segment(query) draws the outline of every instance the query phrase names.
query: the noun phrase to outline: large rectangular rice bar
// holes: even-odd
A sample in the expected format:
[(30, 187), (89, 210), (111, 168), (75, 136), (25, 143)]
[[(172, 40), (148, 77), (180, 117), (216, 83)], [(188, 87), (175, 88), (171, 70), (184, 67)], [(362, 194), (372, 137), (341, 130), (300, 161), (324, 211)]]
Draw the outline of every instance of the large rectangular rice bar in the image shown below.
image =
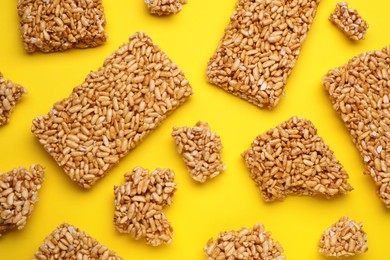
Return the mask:
[(208, 63), (207, 76), (209, 82), (222, 88), (226, 91), (245, 100), (261, 108), (271, 109), (278, 104), (280, 96), (284, 94), (284, 86), (295, 64), (308, 31), (313, 21), (320, 0), (310, 0), (304, 1), (292, 0), (238, 0), (235, 12), (234, 12), (216, 51)]
[(56, 103), (47, 116), (40, 116), (33, 120), (32, 131), (42, 145), (64, 170), (70, 178), (84, 188), (91, 188), (94, 183), (101, 178), (123, 157), (134, 148), (168, 116), (192, 95), (192, 90), (184, 74), (168, 56), (144, 33), (136, 33), (130, 39), (129, 43), (122, 46), (114, 53), (106, 59), (103, 66), (96, 72), (91, 72), (87, 77), (84, 83), (74, 89), (70, 97)]
[(379, 51), (371, 51), (357, 56), (351, 59), (346, 65), (330, 70), (323, 78), (323, 84), (329, 93), (334, 108), (344, 122), (350, 133), (366, 165), (366, 174), (371, 175), (377, 187), (377, 192), (380, 198), (385, 204), (387, 208), (390, 208), (390, 105), (389, 101), (390, 97), (390, 45)]

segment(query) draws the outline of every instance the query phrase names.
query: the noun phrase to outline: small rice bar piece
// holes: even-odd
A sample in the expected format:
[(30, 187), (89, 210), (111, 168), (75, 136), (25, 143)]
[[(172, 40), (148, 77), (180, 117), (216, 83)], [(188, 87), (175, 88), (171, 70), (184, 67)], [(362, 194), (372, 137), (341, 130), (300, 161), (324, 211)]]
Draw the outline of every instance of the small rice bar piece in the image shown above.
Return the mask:
[(347, 182), (348, 176), (342, 166), (334, 156), (333, 152), (329, 148), (324, 142), (322, 138), (317, 135), (317, 130), (311, 122), (303, 118), (293, 117), (274, 128), (257, 137), (252, 144), (250, 149), (243, 153), (243, 157), (247, 166), (251, 173), (251, 177), (262, 191), (262, 195), (265, 201), (281, 200), (290, 195), (321, 195), (327, 198), (347, 193), (353, 189)]
[(0, 71), (0, 126), (2, 126), (8, 123), (10, 119), (10, 117), (15, 108), (16, 103), (21, 99), (22, 95), (27, 93), (26, 89), (19, 85), (12, 82), (8, 80), (6, 81), (3, 77), (2, 73)]
[(271, 237), (271, 233), (266, 231), (262, 224), (255, 224), (253, 228), (243, 228), (238, 231), (223, 232), (219, 233), (217, 240), (210, 239), (204, 249), (206, 255), (208, 260), (227, 259), (264, 259), (283, 260), (287, 258), (282, 255), (283, 249), (279, 242), (275, 242)]
[(64, 223), (57, 227), (50, 235), (46, 237), (43, 243), (34, 256), (33, 260), (50, 259), (74, 259), (113, 260), (121, 260), (122, 258), (117, 256), (114, 252), (110, 250), (105, 246), (101, 244), (95, 239), (85, 232), (78, 229), (77, 227)]
[(337, 26), (349, 39), (356, 40), (363, 40), (369, 25), (367, 23), (364, 19), (362, 19), (357, 10), (348, 7), (348, 4), (345, 2), (341, 2), (336, 5), (334, 12), (330, 15), (329, 20)]
[(196, 181), (203, 183), (207, 180), (216, 176), (227, 168), (223, 163), (221, 157), (222, 146), (220, 138), (216, 133), (211, 131), (209, 125), (205, 122), (197, 122), (194, 128), (184, 127), (179, 128), (177, 127), (173, 127), (172, 135), (176, 144), (178, 152), (182, 157), (192, 178)]
[(19, 230), (23, 229), (29, 216), (31, 215), (34, 208), (34, 204), (38, 201), (38, 193), (44, 178), (44, 167), (39, 165), (31, 165), (29, 170), (23, 167), (16, 168), (9, 172), (0, 174), (0, 237), (7, 232), (13, 229)]
[(57, 0), (18, 0), (18, 12), (20, 19), (20, 24), (21, 36), (25, 49), (29, 54), (37, 51), (46, 52), (53, 52), (64, 51), (71, 48), (84, 48), (95, 47), (104, 43), (107, 39), (107, 35), (104, 30), (105, 20), (104, 10), (102, 4), (102, 0), (73, 0), (69, 1)]
[(357, 224), (354, 220), (350, 220), (347, 216), (343, 216), (340, 220), (324, 231), (320, 239), (318, 247), (320, 253), (328, 257), (345, 257), (352, 256), (366, 252), (368, 249), (367, 241), (367, 237), (366, 233), (362, 229), (362, 223)]
[(209, 82), (218, 86), (226, 91), (247, 101), (261, 108), (271, 109), (277, 105), (281, 95), (284, 95), (284, 86), (297, 60), (303, 43), (315, 16), (319, 0), (296, 1), (278, 0), (238, 0), (237, 5), (218, 47), (208, 64), (207, 77)]
[(145, 33), (136, 33), (130, 39), (129, 43), (122, 46), (104, 61), (104, 65), (96, 72), (91, 72), (86, 78), (84, 83), (74, 89), (70, 97), (56, 103), (47, 116), (40, 116), (33, 120), (32, 131), (46, 150), (57, 162), (71, 179), (88, 190), (113, 167), (123, 157), (134, 148), (168, 116), (191, 96), (192, 90), (183, 73), (172, 60), (155, 45)]
[(156, 15), (160, 15), (160, 16), (164, 15), (168, 15), (175, 14), (182, 10), (182, 5), (187, 3), (187, 0), (144, 0), (150, 13)]
[(148, 170), (141, 167), (135, 167), (132, 172), (129, 172), (124, 175), (126, 182), (119, 186), (114, 186), (115, 201), (114, 224), (117, 230), (121, 233), (128, 233), (132, 237), (137, 240), (145, 237), (147, 245), (158, 246), (162, 244), (170, 244), (172, 240), (173, 229), (162, 210), (165, 206), (170, 205), (173, 201), (173, 196), (176, 189), (176, 184), (174, 181), (174, 174), (173, 170), (161, 168), (157, 169), (150, 174)]
[(390, 105), (389, 101), (390, 97), (390, 45), (379, 51), (372, 51), (358, 55), (351, 59), (347, 64), (329, 71), (323, 78), (323, 85), (329, 93), (333, 107), (343, 121), (350, 133), (354, 143), (358, 149), (366, 166), (365, 173), (370, 175), (376, 184), (379, 197), (390, 210)]

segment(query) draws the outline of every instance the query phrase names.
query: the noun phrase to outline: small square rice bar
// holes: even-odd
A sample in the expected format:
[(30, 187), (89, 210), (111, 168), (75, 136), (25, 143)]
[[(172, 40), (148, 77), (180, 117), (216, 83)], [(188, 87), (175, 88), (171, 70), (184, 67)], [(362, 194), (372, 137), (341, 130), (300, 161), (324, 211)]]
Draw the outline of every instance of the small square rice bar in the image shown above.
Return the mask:
[(329, 20), (335, 24), (349, 39), (356, 40), (363, 40), (369, 25), (367, 23), (364, 19), (362, 19), (357, 10), (348, 7), (348, 4), (345, 2), (341, 2), (336, 5), (334, 12), (330, 15)]
[(8, 80), (6, 81), (3, 77), (2, 73), (0, 71), (0, 126), (2, 126), (8, 123), (11, 115), (14, 110), (16, 103), (21, 99), (22, 95), (27, 93), (26, 89), (19, 85), (12, 82)]
[(323, 78), (323, 85), (329, 93), (333, 107), (344, 123), (350, 133), (354, 143), (359, 151), (366, 166), (365, 173), (371, 176), (377, 187), (377, 191), (379, 198), (383, 201), (387, 208), (390, 208), (390, 101), (390, 45), (380, 50), (376, 51), (372, 51), (358, 55), (351, 59), (347, 64), (329, 71)]
[(51, 52), (64, 51), (71, 48), (84, 48), (95, 47), (104, 43), (107, 39), (107, 35), (104, 30), (105, 20), (104, 10), (102, 4), (102, 0), (18, 0), (18, 12), (20, 19), (20, 24), (21, 36), (25, 49), (29, 54), (37, 51), (46, 52)]
[(340, 220), (324, 231), (320, 239), (318, 247), (320, 253), (328, 257), (347, 257), (352, 256), (366, 252), (368, 250), (367, 237), (366, 233), (362, 229), (362, 223), (357, 223), (346, 216), (340, 218)]
[(104, 65), (96, 72), (92, 72), (88, 75), (83, 84), (75, 88), (69, 97), (56, 103), (47, 116), (40, 116), (33, 120), (32, 131), (44, 148), (57, 162), (71, 179), (86, 189), (90, 188), (112, 168), (123, 157), (134, 148), (166, 118), (192, 95), (192, 90), (183, 73), (171, 59), (144, 33), (137, 33), (130, 37), (129, 43), (123, 45), (105, 60)]
[(311, 122), (303, 118), (293, 117), (274, 128), (257, 137), (252, 144), (250, 149), (244, 152), (243, 156), (246, 165), (250, 171), (251, 177), (262, 192), (262, 195), (265, 201), (281, 200), (290, 195), (321, 195), (327, 198), (346, 193), (353, 189), (347, 182), (348, 176), (342, 166), (334, 156), (333, 152), (329, 148), (324, 142), (322, 138), (317, 135), (317, 130)]
[(16, 168), (9, 172), (0, 174), (0, 237), (7, 232), (13, 229), (20, 230), (24, 228), (27, 220), (32, 213), (35, 204), (38, 200), (38, 193), (44, 178), (44, 167), (39, 165), (31, 165), (29, 170), (23, 167)]
[(281, 95), (284, 95), (284, 86), (297, 60), (303, 43), (315, 16), (319, 0), (295, 1), (281, 0), (238, 0), (237, 5), (218, 47), (208, 64), (207, 71), (207, 77), (209, 82), (218, 86), (226, 91), (247, 101), (261, 108), (271, 109), (277, 105)]
[(112, 260), (121, 260), (122, 258), (117, 256), (114, 252), (110, 250), (105, 246), (101, 244), (95, 239), (85, 232), (72, 225), (65, 223), (57, 227), (50, 235), (46, 237), (43, 243), (35, 254), (33, 260), (60, 259), (75, 259)]
[(141, 167), (135, 167), (132, 172), (129, 172), (124, 175), (126, 182), (119, 186), (114, 186), (115, 202), (114, 224), (117, 230), (121, 233), (127, 233), (132, 237), (137, 240), (145, 238), (147, 244), (154, 246), (171, 243), (173, 234), (173, 228), (163, 212), (163, 208), (173, 202), (173, 196), (176, 190), (176, 184), (174, 181), (174, 173), (171, 169), (161, 168), (157, 169), (150, 174), (148, 170)]
[(217, 240), (210, 239), (204, 249), (206, 255), (208, 260), (227, 259), (263, 259), (284, 260), (287, 258), (282, 255), (283, 249), (279, 242), (275, 242), (271, 237), (271, 233), (266, 231), (262, 224), (255, 224), (254, 228), (243, 228), (238, 231), (223, 232), (219, 233)]
[(211, 131), (209, 125), (205, 122), (197, 122), (194, 128), (184, 127), (180, 128), (176, 127), (173, 128), (172, 135), (176, 144), (178, 152), (182, 157), (192, 178), (196, 181), (203, 183), (207, 180), (216, 176), (226, 169), (226, 167), (223, 163), (221, 158), (222, 144), (220, 138), (216, 133)]
[(163, 15), (168, 15), (175, 14), (182, 10), (182, 5), (187, 3), (187, 0), (144, 0), (150, 13), (153, 14), (162, 16)]

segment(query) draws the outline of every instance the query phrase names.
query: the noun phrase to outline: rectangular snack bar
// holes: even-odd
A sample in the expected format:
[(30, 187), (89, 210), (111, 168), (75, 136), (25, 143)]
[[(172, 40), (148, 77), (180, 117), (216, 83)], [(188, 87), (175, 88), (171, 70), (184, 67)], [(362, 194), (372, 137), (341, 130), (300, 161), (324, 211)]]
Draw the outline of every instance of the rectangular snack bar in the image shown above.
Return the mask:
[(107, 174), (108, 170), (130, 151), (134, 148), (166, 118), (192, 95), (192, 90), (182, 71), (177, 66), (146, 34), (140, 32), (133, 35), (128, 44), (125, 44), (105, 60), (104, 65), (96, 72), (91, 72), (87, 77), (84, 83), (74, 89), (70, 97), (56, 103), (47, 116), (40, 116), (33, 120), (32, 131), (46, 150), (57, 162), (71, 179), (83, 187), (88, 189), (98, 180)]
[(148, 9), (151, 14), (163, 16), (161, 15), (168, 15), (175, 14), (182, 10), (182, 5), (187, 3), (187, 0), (144, 0), (145, 4), (146, 4)]
[(238, 0), (235, 12), (234, 12), (216, 51), (208, 63), (207, 76), (209, 82), (222, 88), (226, 91), (247, 101), (261, 108), (271, 109), (278, 104), (280, 96), (284, 94), (284, 86), (295, 64), (308, 31), (313, 21), (320, 0), (294, 1), (282, 0)]
[(18, 0), (18, 12), (20, 19), (20, 29), (25, 50), (30, 54), (36, 51), (49, 52), (64, 51), (71, 48), (82, 48), (95, 47), (105, 42), (108, 35), (104, 32), (105, 18), (102, 0), (74, 0), (70, 1), (56, 0)]
[(345, 124), (351, 135), (353, 140), (361, 155), (366, 166), (366, 173), (372, 177), (377, 187), (377, 192), (380, 198), (385, 204), (387, 208), (390, 208), (390, 101), (390, 45), (381, 50), (368, 52), (354, 57), (345, 65), (331, 70), (323, 77), (323, 85), (329, 93), (333, 107)]

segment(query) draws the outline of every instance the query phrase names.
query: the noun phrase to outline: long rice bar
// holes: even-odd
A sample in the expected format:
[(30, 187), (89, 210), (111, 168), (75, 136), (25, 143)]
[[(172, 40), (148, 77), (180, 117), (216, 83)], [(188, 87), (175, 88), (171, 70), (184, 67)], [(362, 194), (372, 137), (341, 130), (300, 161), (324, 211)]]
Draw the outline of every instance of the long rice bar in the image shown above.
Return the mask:
[(19, 230), (23, 229), (34, 208), (35, 203), (38, 201), (38, 192), (42, 184), (44, 176), (44, 167), (39, 165), (31, 165), (29, 170), (23, 167), (16, 168), (9, 172), (0, 175), (0, 237), (5, 233), (13, 229), (17, 229)]
[(187, 3), (187, 0), (144, 0), (150, 13), (153, 14), (162, 16), (163, 15), (168, 15), (175, 14), (182, 10), (182, 5)]
[(251, 177), (262, 191), (262, 195), (265, 201), (281, 200), (290, 195), (321, 195), (327, 198), (346, 193), (353, 189), (347, 182), (348, 176), (342, 166), (333, 155), (333, 153), (325, 143), (322, 138), (317, 135), (317, 131), (313, 124), (308, 120), (301, 118), (293, 117), (274, 128), (259, 136), (255, 139), (250, 149), (243, 153), (246, 165), (250, 171)]
[(345, 216), (340, 219), (340, 220), (324, 231), (320, 239), (318, 247), (319, 247), (319, 252), (328, 257), (345, 257), (352, 256), (366, 252), (368, 250), (367, 237), (366, 233), (362, 229), (362, 223), (357, 223)]
[(10, 117), (15, 108), (17, 102), (21, 99), (22, 95), (27, 93), (26, 89), (19, 85), (12, 82), (8, 80), (6, 81), (3, 77), (2, 73), (0, 71), (0, 126), (2, 126), (8, 123), (10, 119)]
[(182, 157), (192, 178), (196, 181), (203, 183), (207, 180), (215, 177), (227, 168), (223, 163), (221, 158), (222, 144), (220, 138), (216, 133), (211, 131), (209, 125), (205, 122), (197, 122), (194, 128), (184, 127), (174, 127), (172, 133), (174, 139), (177, 147), (178, 152)]
[(362, 18), (356, 10), (348, 7), (348, 3), (344, 2), (341, 2), (336, 5), (334, 12), (330, 15), (329, 20), (337, 26), (349, 39), (354, 40), (360, 40), (364, 39), (368, 26), (367, 22)]
[(243, 228), (238, 231), (223, 232), (219, 233), (217, 240), (210, 239), (204, 249), (206, 255), (208, 260), (227, 259), (264, 259), (283, 260), (287, 258), (282, 255), (283, 249), (279, 242), (275, 242), (271, 237), (271, 233), (266, 231), (262, 224), (257, 224), (252, 228)]
[(104, 61), (104, 65), (96, 72), (91, 72), (87, 77), (84, 83), (74, 89), (70, 97), (56, 103), (47, 116), (40, 116), (33, 120), (32, 131), (46, 150), (57, 162), (71, 179), (84, 188), (90, 188), (101, 178), (123, 157), (134, 148), (168, 116), (191, 96), (192, 90), (183, 73), (172, 60), (155, 45), (145, 33), (136, 33), (130, 39), (129, 43), (122, 46)]
[(345, 124), (351, 135), (354, 143), (358, 149), (366, 166), (365, 173), (370, 175), (376, 184), (379, 197), (385, 204), (387, 208), (390, 208), (390, 101), (390, 45), (379, 51), (371, 51), (354, 57), (347, 64), (329, 71), (323, 78), (323, 84), (328, 92), (334, 108)]
[(297, 60), (300, 50), (312, 23), (320, 0), (309, 0), (305, 1), (295, 0), (238, 0), (236, 8), (234, 12), (216, 51), (208, 63), (207, 74), (208, 81), (241, 98), (261, 108), (271, 109), (278, 104), (280, 96), (284, 94), (284, 86)]
[(173, 230), (172, 226), (163, 212), (163, 208), (173, 202), (173, 196), (176, 190), (176, 184), (174, 181), (174, 173), (172, 170), (163, 168), (157, 169), (150, 174), (148, 170), (141, 167), (135, 167), (133, 171), (125, 174), (125, 183), (119, 186), (114, 186), (115, 202), (114, 224), (117, 230), (122, 233), (128, 233), (132, 237), (137, 240), (145, 237), (147, 245), (158, 246), (162, 244), (170, 244), (172, 240)]
[(102, 4), (102, 0), (74, 0), (70, 1), (58, 0), (18, 0), (18, 12), (20, 19), (20, 29), (25, 50), (30, 54), (36, 51), (49, 52), (64, 51), (71, 48), (83, 48), (94, 47), (100, 45), (106, 41), (107, 35), (104, 31), (105, 19), (104, 10)]
[(72, 225), (65, 223), (57, 227), (50, 235), (46, 237), (43, 243), (35, 254), (33, 260), (60, 259), (82, 259), (105, 260), (121, 260), (122, 258), (118, 257), (114, 252), (110, 250), (105, 246), (101, 244), (95, 239), (85, 232)]

